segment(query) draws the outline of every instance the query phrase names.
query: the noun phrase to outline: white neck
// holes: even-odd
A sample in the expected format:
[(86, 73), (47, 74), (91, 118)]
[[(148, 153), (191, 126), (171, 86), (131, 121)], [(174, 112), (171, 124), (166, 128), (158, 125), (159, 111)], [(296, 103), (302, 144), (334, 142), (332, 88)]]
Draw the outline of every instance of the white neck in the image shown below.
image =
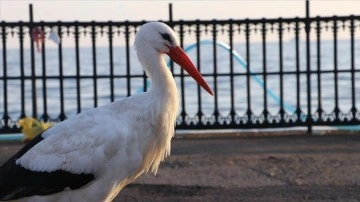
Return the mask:
[(150, 79), (151, 81), (151, 87), (149, 91), (158, 93), (164, 97), (171, 96), (178, 96), (177, 91), (176, 84), (172, 75), (166, 64), (165, 60), (162, 54), (157, 51), (153, 49), (148, 49), (145, 48), (141, 49), (137, 49), (137, 54), (140, 62), (144, 70)]
[(137, 48), (137, 52), (138, 58), (144, 69), (151, 81), (151, 87), (147, 93), (152, 96), (146, 96), (151, 99), (147, 101), (152, 103), (151, 107), (153, 119), (162, 127), (154, 127), (154, 134), (156, 134), (156, 138), (150, 145), (145, 153), (147, 154), (144, 161), (146, 165), (151, 165), (146, 169), (151, 169), (155, 174), (161, 161), (170, 154), (170, 150), (171, 146), (170, 141), (174, 133), (174, 125), (175, 123), (179, 105), (178, 94), (175, 81), (170, 71), (167, 67), (162, 54), (153, 49), (141, 46), (142, 49)]

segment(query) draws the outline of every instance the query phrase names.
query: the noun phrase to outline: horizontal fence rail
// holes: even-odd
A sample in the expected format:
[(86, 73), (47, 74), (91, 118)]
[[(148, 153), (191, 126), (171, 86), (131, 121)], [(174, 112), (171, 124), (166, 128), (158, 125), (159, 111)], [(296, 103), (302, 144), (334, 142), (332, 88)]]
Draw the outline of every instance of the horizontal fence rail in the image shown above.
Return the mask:
[[(169, 61), (169, 66), (178, 85), (181, 102), (176, 129), (225, 129), (299, 127), (351, 125), (360, 124), (360, 117), (358, 99), (360, 95), (360, 38), (360, 15), (325, 17), (228, 20), (216, 20), (170, 21), (166, 22), (178, 33), (181, 43), (214, 91), (215, 96), (211, 97), (201, 90), (190, 77), (174, 64)], [(146, 90), (152, 86), (136, 60), (133, 42), (135, 34), (144, 21), (134, 22), (76, 22), (7, 22), (1, 21), (0, 26), (1, 47), (0, 72), (0, 133), (20, 132), (16, 120), (26, 116), (32, 116), (44, 121), (58, 122), (89, 108), (96, 107)], [(47, 35), (55, 30), (62, 43), (56, 44), (46, 39), (38, 49), (30, 36), (33, 28), (39, 28)]]

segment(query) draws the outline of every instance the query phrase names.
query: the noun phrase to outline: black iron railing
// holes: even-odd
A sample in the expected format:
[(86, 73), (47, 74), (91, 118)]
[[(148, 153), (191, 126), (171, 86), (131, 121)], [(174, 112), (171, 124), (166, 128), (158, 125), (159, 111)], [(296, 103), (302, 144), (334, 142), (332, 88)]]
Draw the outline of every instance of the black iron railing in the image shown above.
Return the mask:
[[(360, 59), (360, 16), (304, 17), (300, 18), (207, 20), (172, 21), (166, 21), (179, 34), (181, 45), (188, 50), (195, 63), (210, 84), (215, 94), (213, 98), (204, 92), (183, 72), (170, 63), (170, 67), (180, 90), (181, 106), (177, 122), (177, 129), (219, 129), (299, 127), (307, 127), (310, 133), (313, 126), (326, 125), (332, 126), (360, 124), (360, 115), (357, 102), (359, 95)], [(0, 22), (1, 51), (0, 90), (1, 97), (0, 106), (0, 133), (18, 132), (17, 120), (22, 117), (33, 116), (45, 121), (60, 121), (87, 108), (98, 106), (147, 89), (148, 83), (146, 76), (135, 61), (132, 43), (137, 30), (144, 22), (76, 22), (33, 22), (31, 16), (29, 22)], [(34, 27), (40, 28), (46, 35), (55, 29), (61, 40), (61, 44), (55, 45), (48, 42), (41, 44), (41, 52), (37, 52), (30, 34)]]

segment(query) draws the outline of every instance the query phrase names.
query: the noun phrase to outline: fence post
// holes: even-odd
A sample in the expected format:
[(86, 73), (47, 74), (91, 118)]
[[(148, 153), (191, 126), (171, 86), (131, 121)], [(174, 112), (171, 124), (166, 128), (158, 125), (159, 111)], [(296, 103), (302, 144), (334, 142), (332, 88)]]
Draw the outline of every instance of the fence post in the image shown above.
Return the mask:
[(173, 16), (172, 3), (169, 3), (169, 22), (172, 22), (173, 20)]
[(29, 23), (30, 21), (29, 28), (30, 42), (31, 62), (31, 74), (32, 100), (32, 116), (35, 118), (37, 118), (37, 103), (36, 84), (36, 72), (35, 61), (35, 57), (34, 48), (35, 50), (34, 43), (32, 33), (33, 27), (34, 29), (33, 22), (33, 8), (32, 4), (29, 4)]
[(307, 69), (306, 73), (307, 79), (307, 106), (308, 104), (307, 115), (306, 123), (307, 125), (307, 131), (310, 135), (312, 132), (312, 119), (311, 100), (311, 61), (310, 55), (311, 57), (310, 50), (310, 26), (309, 7), (309, 0), (306, 0), (306, 18), (305, 22), (306, 42), (306, 61)]
[(2, 46), (1, 48), (3, 49), (2, 54), (3, 64), (2, 69), (3, 67), (3, 78), (4, 76), (3, 83), (3, 96), (4, 110), (1, 122), (0, 123), (5, 131), (9, 129), (9, 124), (10, 118), (8, 112), (8, 91), (7, 66), (7, 51), (6, 40), (7, 34), (6, 27), (5, 25), (1, 27), (1, 32), (2, 34), (1, 38)]
[[(169, 11), (169, 26), (172, 28), (174, 28), (173, 21), (173, 10), (172, 3), (169, 3), (168, 7)], [(170, 60), (170, 69), (173, 74), (174, 71), (174, 64), (172, 60)]]

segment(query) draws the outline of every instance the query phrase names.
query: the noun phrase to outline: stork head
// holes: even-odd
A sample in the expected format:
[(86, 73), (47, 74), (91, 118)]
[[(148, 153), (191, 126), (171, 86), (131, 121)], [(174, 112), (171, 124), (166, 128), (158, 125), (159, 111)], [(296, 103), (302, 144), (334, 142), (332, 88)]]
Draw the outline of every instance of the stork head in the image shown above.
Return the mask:
[(149, 50), (151, 49), (166, 54), (175, 62), (193, 77), (207, 92), (213, 95), (212, 91), (190, 59), (185, 52), (180, 46), (179, 40), (175, 32), (168, 26), (164, 23), (158, 22), (150, 22), (141, 26), (136, 36), (135, 41), (135, 47), (137, 48), (141, 46), (145, 47)]

